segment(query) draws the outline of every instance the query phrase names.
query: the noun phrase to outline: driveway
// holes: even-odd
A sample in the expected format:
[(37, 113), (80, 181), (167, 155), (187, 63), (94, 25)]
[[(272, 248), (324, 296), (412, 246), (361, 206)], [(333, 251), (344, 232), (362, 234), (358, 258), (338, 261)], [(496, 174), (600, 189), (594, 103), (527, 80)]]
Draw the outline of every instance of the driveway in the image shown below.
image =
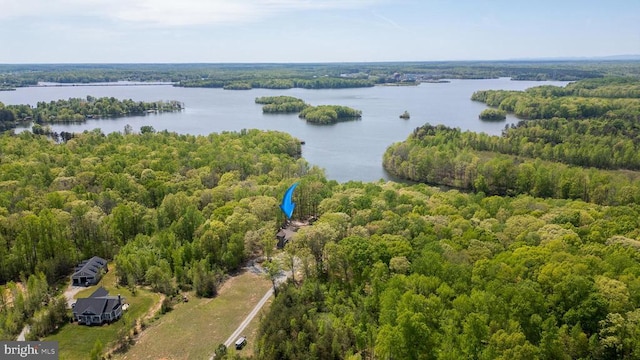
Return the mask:
[[(256, 305), (253, 309), (223, 344), (228, 348), (233, 344), (237, 338), (241, 336), (247, 326), (255, 317), (273, 294), (273, 288), (270, 288)], [(258, 274), (267, 274), (267, 271), (259, 264), (254, 261), (250, 261), (246, 268), (248, 270)], [(275, 282), (279, 285), (286, 281), (291, 275), (291, 271), (280, 271)], [(215, 354), (210, 357), (210, 360), (214, 359)]]
[(65, 291), (64, 290), (64, 295), (67, 301), (68, 307), (69, 308), (71, 308), (73, 303), (75, 303), (75, 298), (74, 298), (77, 293), (85, 289), (86, 289), (86, 287), (69, 285)]

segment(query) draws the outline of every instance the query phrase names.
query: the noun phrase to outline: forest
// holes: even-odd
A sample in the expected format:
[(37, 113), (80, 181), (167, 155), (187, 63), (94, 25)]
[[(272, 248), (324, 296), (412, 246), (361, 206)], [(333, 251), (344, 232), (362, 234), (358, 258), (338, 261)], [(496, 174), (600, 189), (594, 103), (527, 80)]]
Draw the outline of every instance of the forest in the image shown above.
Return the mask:
[(558, 80), (571, 81), (593, 78), (632, 76), (640, 76), (640, 67), (637, 62), (629, 61), (515, 61), (449, 62), (407, 62), (351, 63), (283, 64), (272, 63), (256, 64), (0, 64), (0, 87), (11, 88), (26, 86), (36, 86), (39, 82), (76, 83), (114, 82), (118, 81), (169, 82), (176, 86), (230, 88), (257, 88), (286, 89), (296, 87), (313, 89), (324, 88), (364, 87), (376, 84), (397, 82), (396, 74), (407, 74), (418, 75), (425, 79), (464, 79), (510, 77), (516, 80)]
[(300, 112), (299, 117), (304, 119), (309, 123), (322, 125), (331, 124), (341, 121), (355, 120), (361, 118), (362, 112), (359, 110), (344, 106), (332, 105), (320, 105), (316, 106), (310, 106), (306, 107)]
[[(592, 358), (596, 359), (633, 358), (640, 356), (640, 232), (640, 208), (636, 203), (613, 205), (521, 195), (505, 197), (438, 189), (421, 184), (373, 183), (327, 181), (321, 170), (310, 166), (300, 157), (300, 143), (286, 134), (253, 130), (197, 136), (154, 131), (104, 134), (95, 129), (58, 144), (43, 136), (26, 133), (1, 135), (0, 190), (0, 276), (6, 284), (0, 314), (3, 339), (11, 339), (30, 318), (33, 313), (49, 310), (47, 323), (63, 318), (40, 300), (64, 282), (77, 260), (96, 255), (115, 260), (117, 278), (123, 287), (147, 286), (167, 294), (188, 289), (201, 296), (214, 296), (224, 275), (255, 254), (273, 254), (276, 228), (285, 220), (277, 208), (279, 197), (292, 182), (300, 182), (294, 196), (298, 220), (317, 214), (320, 220), (299, 230), (276, 266), (294, 270), (297, 275), (279, 288), (271, 310), (261, 323), (256, 347), (256, 359), (341, 359), (390, 358), (409, 359)], [(22, 289), (16, 282), (31, 284)]]
[(299, 113), (305, 108), (309, 106), (301, 99), (289, 96), (264, 96), (255, 99), (255, 103), (263, 105), (262, 109), (263, 113)]
[(255, 99), (255, 103), (259, 104), (263, 104), (263, 113), (299, 113), (299, 117), (306, 120), (309, 123), (321, 125), (333, 124), (338, 122), (358, 119), (362, 117), (362, 112), (358, 110), (349, 107), (336, 105), (326, 105), (312, 106), (306, 103), (301, 99), (289, 96), (264, 96)]
[(188, 87), (222, 88), (226, 90), (248, 90), (254, 88), (277, 89), (306, 88), (304, 89), (332, 89), (349, 88), (370, 87), (375, 85), (375, 82), (365, 79), (356, 79), (336, 77), (322, 77), (318, 78), (313, 78), (309, 79), (301, 78), (255, 79), (247, 81), (240, 81), (213, 79), (181, 81), (174, 86)]
[(603, 204), (628, 204), (640, 201), (640, 182), (636, 171), (640, 169), (637, 122), (640, 117), (640, 98), (632, 97), (640, 82), (636, 79), (601, 79), (581, 81), (568, 85), (566, 89), (549, 86), (535, 87), (522, 92), (480, 91), (473, 94), (472, 99), (482, 101), (503, 111), (514, 112), (519, 116), (526, 114), (529, 119), (505, 128), (501, 136), (492, 136), (427, 124), (416, 129), (406, 141), (390, 146), (384, 156), (384, 166), (394, 174), (412, 180), (499, 195), (529, 194), (535, 196), (585, 200)]
[[(635, 174), (621, 160), (618, 165), (598, 163), (588, 168), (572, 163), (573, 155), (554, 151), (571, 130), (581, 129), (568, 146), (578, 153), (605, 152), (614, 160), (626, 153), (621, 147), (595, 142), (599, 135), (635, 141), (633, 114), (634, 105), (621, 100), (620, 112), (574, 118), (524, 121), (506, 129), (501, 137), (462, 131), (428, 124), (417, 128), (407, 141), (390, 146), (383, 163), (391, 173), (416, 181), (464, 189), (470, 192), (438, 189), (422, 184), (368, 183), (351, 182), (334, 187), (331, 197), (324, 198), (319, 204), (320, 219), (310, 227), (300, 229), (285, 252), (302, 260), (297, 264), (286, 262), (286, 267), (297, 267), (304, 280), (294, 280), (281, 290), (260, 328), (259, 359), (539, 359), (635, 359), (640, 357), (640, 248), (638, 220), (640, 188)], [(586, 105), (606, 99), (630, 98), (637, 79), (577, 82), (552, 97), (573, 96)], [(539, 144), (559, 158), (544, 160), (518, 151)], [(531, 88), (532, 104), (540, 104), (555, 88)], [(609, 125), (619, 131), (602, 130)], [(580, 142), (580, 134), (591, 135)]]
[(506, 111), (498, 109), (493, 109), (489, 108), (491, 109), (486, 109), (481, 112), (479, 116), (479, 119), (483, 120), (494, 121), (501, 121), (506, 119)]
[[(237, 271), (246, 261), (263, 255), (271, 277), (280, 270), (293, 271), (290, 280), (278, 287), (269, 312), (261, 320), (257, 339), (251, 339), (256, 359), (640, 359), (640, 180), (637, 170), (637, 79), (585, 79), (562, 88), (544, 86), (521, 92), (477, 92), (473, 97), (505, 112), (528, 114), (527, 118), (495, 137), (427, 123), (414, 131), (406, 141), (391, 145), (382, 160), (387, 171), (419, 183), (332, 181), (302, 158), (300, 141), (283, 132), (251, 130), (194, 136), (156, 130), (151, 127), (105, 134), (98, 129), (77, 134), (60, 143), (38, 133), (0, 134), (0, 285), (0, 339), (14, 339), (24, 324), (30, 324), (40, 338), (69, 322), (60, 293), (78, 261), (96, 255), (113, 261), (118, 284), (133, 290), (144, 287), (171, 297), (184, 290), (203, 297), (214, 297), (226, 277)], [(301, 227), (283, 250), (275, 250), (275, 233), (285, 220), (278, 207), (282, 194), (294, 181), (299, 184), (294, 193), (294, 219), (318, 218), (312, 225)], [(297, 102), (290, 97), (258, 98), (255, 102), (266, 106)], [(242, 358), (242, 354), (231, 351), (226, 358)]]
[[(76, 134), (66, 143), (56, 143), (47, 137), (26, 132), (16, 135), (5, 133), (0, 138), (0, 281), (4, 285), (0, 293), (0, 339), (11, 339), (42, 305), (42, 298), (56, 296), (56, 287), (64, 288), (74, 267), (80, 260), (96, 256), (114, 260), (119, 285), (130, 287), (144, 285), (169, 295), (175, 294), (177, 289), (190, 290), (201, 296), (213, 296), (224, 275), (239, 268), (244, 260), (274, 246), (274, 234), (280, 222), (276, 197), (289, 186), (289, 178), (307, 176), (299, 185), (300, 193), (309, 192), (308, 198), (295, 211), (302, 216), (310, 212), (323, 192), (316, 189), (326, 181), (319, 169), (309, 167), (300, 157), (300, 142), (286, 134), (253, 130), (204, 136), (180, 135), (164, 131), (118, 132), (105, 135), (99, 130)], [(23, 285), (34, 282), (33, 291), (28, 287), (15, 286), (17, 281)], [(19, 297), (25, 301), (13, 301)]]
[(184, 109), (184, 104), (176, 100), (150, 102), (134, 101), (130, 99), (120, 100), (113, 97), (105, 97), (97, 98), (89, 95), (85, 98), (71, 98), (67, 100), (60, 100), (48, 102), (38, 102), (35, 107), (28, 105), (5, 105), (0, 101), (0, 131), (14, 128), (17, 122), (33, 122), (40, 124), (83, 122), (90, 118), (116, 117), (142, 115), (152, 112), (156, 113), (180, 111)]
[(634, 359), (640, 356), (640, 243), (638, 239), (638, 206), (603, 206), (578, 200), (541, 199), (525, 195), (506, 197), (441, 190), (423, 185), (354, 182), (333, 187), (331, 196), (323, 199), (319, 204), (320, 219), (313, 226), (301, 229), (284, 251), (302, 260), (296, 265), (304, 280), (292, 281), (281, 289), (260, 328), (259, 359), (512, 359), (579, 359)]

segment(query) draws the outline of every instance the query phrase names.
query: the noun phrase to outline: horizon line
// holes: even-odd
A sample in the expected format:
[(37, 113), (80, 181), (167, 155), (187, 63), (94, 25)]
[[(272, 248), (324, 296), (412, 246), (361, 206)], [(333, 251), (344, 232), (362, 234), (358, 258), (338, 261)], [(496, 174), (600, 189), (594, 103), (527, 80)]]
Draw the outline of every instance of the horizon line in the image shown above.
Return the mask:
[(393, 60), (371, 61), (294, 61), (290, 62), (268, 61), (263, 61), (247, 62), (243, 61), (227, 62), (204, 62), (200, 61), (190, 62), (48, 62), (0, 63), (0, 66), (7, 65), (296, 65), (331, 64), (335, 65), (340, 64), (379, 64), (402, 63), (487, 63), (510, 62), (580, 62), (603, 61), (640, 61), (640, 54), (624, 54), (622, 55), (593, 56), (571, 57), (550, 57), (528, 58), (494, 59), (445, 60)]

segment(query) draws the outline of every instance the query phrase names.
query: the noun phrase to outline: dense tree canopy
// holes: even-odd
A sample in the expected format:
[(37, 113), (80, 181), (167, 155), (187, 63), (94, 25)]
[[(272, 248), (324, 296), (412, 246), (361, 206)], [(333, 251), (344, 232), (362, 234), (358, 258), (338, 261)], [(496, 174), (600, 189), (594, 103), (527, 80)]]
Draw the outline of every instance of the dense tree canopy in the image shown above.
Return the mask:
[(541, 62), (514, 61), (510, 62), (404, 62), (370, 63), (302, 64), (0, 64), (0, 87), (10, 88), (36, 85), (40, 82), (77, 83), (128, 81), (152, 81), (171, 82), (179, 86), (212, 87), (221, 88), (233, 82), (244, 82), (254, 88), (287, 89), (296, 87), (313, 89), (324, 88), (365, 87), (380, 83), (397, 82), (396, 74), (408, 74), (407, 80), (419, 77), (423, 79), (464, 79), (510, 77), (516, 80), (574, 80), (615, 76), (640, 75), (639, 62), (628, 61), (594, 62), (589, 61)]
[(594, 80), (585, 80), (570, 84), (566, 87), (546, 86), (535, 87), (524, 91), (489, 90), (477, 91), (472, 96), (472, 100), (484, 102), (489, 105), (514, 114), (519, 117), (527, 119), (549, 119), (555, 117), (574, 119), (596, 118), (617, 119), (636, 121), (640, 118), (640, 80), (633, 78), (606, 78)]
[(60, 100), (48, 102), (38, 102), (34, 108), (28, 105), (4, 105), (0, 102), (0, 131), (15, 127), (16, 121), (33, 121), (38, 124), (57, 123), (83, 122), (90, 118), (131, 116), (152, 113), (182, 111), (185, 105), (177, 101), (136, 102), (130, 99), (120, 100), (113, 97), (107, 97), (97, 98), (90, 95), (85, 98), (71, 98), (67, 100)]
[(403, 185), (388, 183), (366, 184), (351, 182), (333, 188), (332, 195), (319, 203), (320, 219), (313, 226), (301, 229), (284, 251), (298, 255), (297, 271), (304, 275), (304, 280), (289, 283), (280, 290), (269, 313), (261, 324), (257, 355), (259, 359), (354, 359), (369, 358), (426, 359), (588, 358), (601, 359), (621, 358), (632, 359), (640, 356), (640, 317), (637, 309), (640, 301), (640, 244), (638, 240), (639, 206), (602, 206), (579, 201), (545, 200), (528, 196), (504, 197), (467, 194), (452, 190), (447, 192), (421, 185)]
[[(438, 126), (426, 125), (416, 129), (406, 141), (391, 145), (384, 156), (384, 165), (390, 172), (405, 178), (433, 184), (440, 184), (498, 195), (529, 194), (536, 196), (581, 199), (602, 204), (628, 204), (640, 201), (640, 175), (634, 171), (640, 170), (638, 117), (640, 113), (640, 100), (631, 96), (620, 98), (613, 97), (640, 83), (633, 79), (602, 79), (581, 81), (563, 88), (545, 86), (529, 89), (524, 92), (482, 91), (474, 93), (473, 98), (510, 111), (532, 114), (546, 111), (542, 104), (569, 102), (583, 104), (574, 108), (573, 117), (522, 121), (515, 126), (507, 127), (501, 136), (492, 136)], [(592, 96), (582, 97), (572, 94), (588, 88)], [(611, 105), (604, 110), (592, 110), (605, 103)], [(596, 93), (605, 97), (595, 97)]]
[[(279, 287), (270, 312), (261, 321), (254, 356), (259, 359), (538, 359), (636, 359), (640, 357), (640, 184), (636, 171), (637, 111), (634, 81), (604, 79), (579, 82), (566, 89), (543, 87), (520, 93), (483, 92), (473, 97), (504, 109), (545, 116), (507, 128), (501, 137), (430, 125), (420, 127), (404, 142), (391, 145), (384, 157), (384, 166), (394, 174), (417, 181), (447, 185), (473, 191), (444, 190), (423, 184), (373, 183), (327, 181), (320, 169), (310, 167), (301, 157), (300, 141), (284, 133), (253, 130), (201, 136), (182, 135), (145, 127), (136, 135), (131, 129), (104, 135), (99, 129), (77, 134), (60, 144), (34, 133), (0, 135), (0, 283), (0, 339), (13, 339), (30, 317), (38, 334), (46, 332), (46, 325), (65, 323), (61, 298), (48, 301), (54, 284), (69, 275), (78, 260), (97, 255), (114, 261), (118, 284), (131, 287), (144, 286), (171, 296), (179, 289), (193, 291), (200, 296), (215, 296), (221, 279), (251, 257), (273, 253), (273, 236), (285, 218), (278, 209), (279, 198), (293, 182), (297, 182), (294, 220), (318, 216), (315, 222), (298, 230), (281, 254), (265, 265), (273, 275), (286, 266), (295, 276)], [(359, 114), (356, 110), (339, 107), (307, 107), (305, 116), (317, 112), (320, 119)], [(556, 105), (577, 111), (571, 116), (543, 115)], [(586, 78), (603, 75), (590, 68), (580, 68)], [(286, 98), (255, 100), (288, 103)]]
[(255, 99), (255, 103), (264, 105), (262, 109), (264, 113), (298, 113), (308, 106), (310, 106), (301, 99), (289, 96), (268, 96), (264, 97), (260, 97)]
[[(294, 181), (298, 181), (296, 216), (307, 216), (319, 203), (322, 192), (309, 192), (326, 182), (320, 170), (309, 167), (300, 156), (300, 142), (286, 134), (254, 130), (204, 136), (179, 135), (174, 133), (149, 131), (133, 134), (114, 133), (106, 135), (97, 130), (77, 135), (67, 142), (58, 144), (47, 138), (26, 132), (19, 135), (3, 134), (0, 140), (0, 284), (36, 275), (52, 286), (69, 275), (79, 261), (96, 255), (115, 260), (115, 272), (120, 284), (128, 286), (144, 285), (170, 295), (179, 287), (186, 290), (193, 289), (200, 296), (213, 296), (225, 273), (238, 269), (245, 259), (261, 253), (265, 237), (272, 237), (283, 218), (279, 213), (277, 197)], [(12, 338), (35, 309), (3, 305), (0, 301), (0, 335), (5, 339)]]
[(483, 120), (494, 121), (498, 121), (505, 120), (506, 118), (506, 111), (498, 109), (485, 109), (480, 113), (479, 118), (479, 119)]
[(352, 120), (361, 118), (361, 111), (344, 106), (332, 105), (320, 105), (318, 106), (312, 106), (306, 107), (300, 112), (299, 117), (305, 119), (307, 122), (317, 124), (332, 124), (341, 121)]

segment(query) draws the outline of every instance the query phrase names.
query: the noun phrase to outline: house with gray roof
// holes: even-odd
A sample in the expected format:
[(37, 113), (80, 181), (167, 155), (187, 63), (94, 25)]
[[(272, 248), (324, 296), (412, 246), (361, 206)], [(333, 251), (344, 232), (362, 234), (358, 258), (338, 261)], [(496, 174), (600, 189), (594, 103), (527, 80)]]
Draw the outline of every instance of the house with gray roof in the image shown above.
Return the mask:
[(286, 227), (288, 228), (281, 228), (276, 234), (277, 243), (276, 245), (278, 249), (282, 249), (289, 241), (291, 241), (295, 232), (291, 227)]
[(73, 286), (89, 286), (97, 284), (104, 273), (108, 272), (107, 261), (99, 257), (95, 256), (90, 259), (85, 260), (78, 265), (71, 277)]
[(80, 324), (89, 325), (100, 325), (104, 323), (110, 323), (117, 320), (122, 316), (123, 306), (123, 299), (120, 295), (116, 296), (109, 296), (108, 291), (101, 286), (92, 294), (87, 298), (78, 299), (72, 307), (73, 319)]

